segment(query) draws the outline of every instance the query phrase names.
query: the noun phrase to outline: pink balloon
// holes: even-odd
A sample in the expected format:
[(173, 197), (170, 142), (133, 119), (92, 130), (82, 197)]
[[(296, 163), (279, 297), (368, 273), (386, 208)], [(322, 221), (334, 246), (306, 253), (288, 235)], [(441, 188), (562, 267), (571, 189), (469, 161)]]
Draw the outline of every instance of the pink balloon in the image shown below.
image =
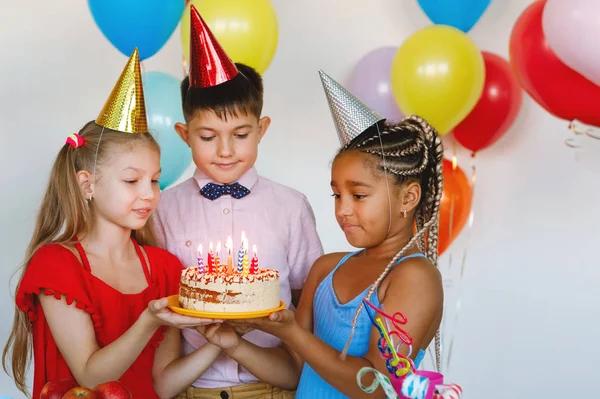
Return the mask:
[(550, 47), (560, 60), (571, 68), (596, 84), (600, 86), (600, 0), (548, 0), (544, 8), (542, 18), (543, 32)]
[(372, 51), (365, 55), (357, 64), (352, 71), (350, 76), (345, 86), (351, 93), (390, 122), (399, 121), (403, 119), (403, 115), (398, 107), (392, 92), (391, 83), (391, 68), (392, 62), (398, 50), (397, 47), (383, 47)]

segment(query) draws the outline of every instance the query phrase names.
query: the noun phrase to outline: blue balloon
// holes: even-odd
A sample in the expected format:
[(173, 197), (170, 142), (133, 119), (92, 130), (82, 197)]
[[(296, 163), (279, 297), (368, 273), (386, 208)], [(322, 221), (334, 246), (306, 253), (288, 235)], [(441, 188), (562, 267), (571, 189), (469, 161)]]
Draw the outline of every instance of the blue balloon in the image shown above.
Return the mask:
[(184, 122), (180, 89), (180, 80), (173, 76), (159, 71), (150, 71), (142, 74), (144, 93), (149, 129), (157, 140), (161, 148), (161, 166), (162, 172), (159, 183), (161, 189), (168, 187), (177, 180), (188, 167), (192, 159), (191, 151), (185, 142), (179, 137), (174, 128), (175, 122)]
[(434, 24), (440, 24), (452, 26), (466, 33), (471, 29), (484, 13), (491, 1), (492, 0), (418, 0), (419, 5)]
[(185, 4), (185, 0), (88, 0), (90, 10), (97, 25), (106, 37), (120, 52), (129, 57), (136, 46), (139, 50), (140, 59), (143, 60), (152, 56), (165, 44), (177, 26), (181, 18)]

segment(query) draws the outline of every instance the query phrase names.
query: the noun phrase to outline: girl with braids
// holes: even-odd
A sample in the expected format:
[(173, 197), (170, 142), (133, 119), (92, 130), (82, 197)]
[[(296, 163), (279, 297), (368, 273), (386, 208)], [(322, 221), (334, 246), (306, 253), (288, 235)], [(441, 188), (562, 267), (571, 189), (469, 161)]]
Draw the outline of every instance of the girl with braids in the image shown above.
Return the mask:
[[(206, 354), (200, 352), (180, 360), (179, 329), (214, 322), (175, 314), (166, 308), (166, 297), (177, 292), (182, 265), (177, 258), (161, 249), (153, 247), (154, 237), (148, 220), (159, 200), (160, 151), (157, 143), (148, 132), (143, 97), (138, 52), (135, 50), (98, 119), (85, 125), (78, 133), (70, 134), (55, 160), (24, 262), (16, 294), (16, 306), (13, 327), (3, 354), (3, 370), (11, 369), (17, 387), (27, 396), (26, 371), (33, 351), (34, 367), (33, 398), (38, 399), (44, 385), (51, 380), (70, 379), (89, 388), (106, 381), (119, 380), (128, 386), (135, 399), (147, 399), (173, 396), (193, 379)], [(188, 363), (188, 374), (179, 370)], [(217, 347), (204, 351), (218, 351)]]
[[(382, 390), (368, 396), (356, 384), (356, 373), (363, 367), (374, 367), (387, 375), (385, 362), (378, 349), (379, 333), (372, 325), (362, 303), (364, 297), (388, 313), (402, 312), (408, 319), (405, 329), (413, 338), (411, 357), (417, 367), (430, 343), (434, 339), (442, 318), (443, 292), (440, 273), (436, 267), (437, 251), (437, 223), (443, 183), (442, 165), (443, 153), (441, 141), (435, 130), (421, 118), (410, 117), (397, 124), (383, 124), (381, 118), (323, 73), (322, 78), (343, 145), (333, 161), (331, 186), (335, 203), (336, 218), (350, 245), (363, 249), (353, 253), (332, 253), (319, 258), (313, 266), (305, 284), (297, 312), (286, 310), (271, 314), (268, 318), (239, 321), (277, 336), (285, 343), (284, 347), (267, 350), (258, 348), (217, 326), (202, 327), (210, 341), (223, 347), (226, 353), (263, 380), (289, 389), (294, 388), (301, 373), (297, 395), (299, 399), (385, 397)], [(409, 348), (403, 344), (399, 352), (409, 357)]]

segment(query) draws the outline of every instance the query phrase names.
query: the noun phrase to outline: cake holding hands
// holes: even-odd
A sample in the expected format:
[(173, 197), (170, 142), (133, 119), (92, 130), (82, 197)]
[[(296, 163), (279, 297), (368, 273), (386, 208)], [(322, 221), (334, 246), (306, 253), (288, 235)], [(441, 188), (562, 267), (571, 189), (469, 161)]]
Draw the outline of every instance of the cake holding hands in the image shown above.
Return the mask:
[(179, 303), (182, 308), (205, 312), (236, 313), (264, 311), (276, 308), (280, 305), (280, 295), (279, 272), (271, 269), (261, 269), (259, 265), (256, 245), (253, 245), (252, 256), (249, 260), (247, 237), (242, 233), (241, 244), (237, 254), (235, 266), (233, 262), (233, 242), (230, 236), (226, 241), (225, 246), (227, 255), (225, 263), (221, 263), (221, 244), (219, 240), (213, 253), (213, 242), (209, 244), (206, 264), (204, 263), (202, 243), (198, 248), (198, 264), (183, 269), (181, 276), (179, 295)]

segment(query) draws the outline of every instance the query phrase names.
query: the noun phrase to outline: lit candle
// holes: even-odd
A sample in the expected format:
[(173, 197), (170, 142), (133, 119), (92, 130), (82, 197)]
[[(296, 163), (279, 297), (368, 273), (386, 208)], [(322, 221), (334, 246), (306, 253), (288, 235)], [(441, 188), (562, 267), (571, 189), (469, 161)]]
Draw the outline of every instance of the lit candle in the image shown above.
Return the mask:
[(227, 258), (227, 271), (226, 269), (227, 274), (231, 274), (233, 273), (232, 262), (232, 249), (233, 245), (231, 236), (230, 235), (227, 239), (226, 243), (227, 253), (228, 253)]
[(199, 244), (198, 249), (198, 256), (197, 260), (198, 264), (198, 270), (200, 274), (203, 274), (204, 272), (204, 266), (202, 254), (203, 253), (203, 249), (202, 244)]
[(250, 274), (257, 274), (258, 272), (258, 265), (257, 250), (256, 245), (253, 245), (253, 256), (251, 261), (250, 268), (249, 270)]
[(244, 255), (243, 248), (242, 246), (238, 252), (237, 263), (237, 271), (238, 273), (242, 273), (243, 269), (243, 261)]
[(244, 238), (243, 245), (243, 251), (242, 270), (242, 274), (247, 275), (249, 274), (249, 265), (247, 251), (248, 253), (248, 242), (246, 238)]
[(221, 243), (222, 242), (218, 241), (216, 248), (214, 263), (215, 263), (215, 270), (217, 274), (222, 274), (222, 267), (220, 261)]
[(210, 242), (208, 256), (207, 254), (208, 273), (210, 274), (215, 273), (214, 257), (213, 250), (213, 244), (214, 243)]
[(237, 269), (238, 273), (242, 273), (243, 271), (243, 267), (244, 247), (244, 243), (246, 238), (245, 236), (245, 232), (242, 232), (242, 235), (240, 248), (238, 252), (237, 265)]

